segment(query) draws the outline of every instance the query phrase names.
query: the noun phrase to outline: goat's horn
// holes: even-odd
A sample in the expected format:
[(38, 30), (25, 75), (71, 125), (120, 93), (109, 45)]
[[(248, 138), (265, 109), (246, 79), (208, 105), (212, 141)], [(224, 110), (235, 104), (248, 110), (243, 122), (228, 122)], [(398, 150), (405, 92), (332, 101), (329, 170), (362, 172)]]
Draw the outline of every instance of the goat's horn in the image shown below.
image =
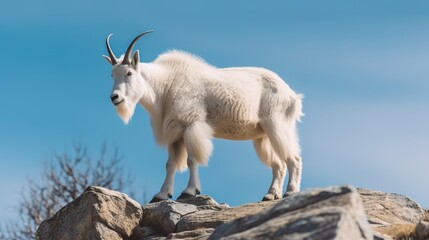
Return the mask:
[(113, 65), (117, 64), (118, 63), (118, 59), (115, 56), (110, 46), (109, 41), (110, 37), (114, 34), (109, 34), (106, 39), (106, 45), (110, 58), (112, 66)]
[(130, 57), (132, 49), (136, 42), (139, 38), (146, 34), (154, 31), (155, 30), (150, 30), (142, 33), (135, 37), (129, 46), (125, 54), (123, 59), (122, 64), (130, 64)]

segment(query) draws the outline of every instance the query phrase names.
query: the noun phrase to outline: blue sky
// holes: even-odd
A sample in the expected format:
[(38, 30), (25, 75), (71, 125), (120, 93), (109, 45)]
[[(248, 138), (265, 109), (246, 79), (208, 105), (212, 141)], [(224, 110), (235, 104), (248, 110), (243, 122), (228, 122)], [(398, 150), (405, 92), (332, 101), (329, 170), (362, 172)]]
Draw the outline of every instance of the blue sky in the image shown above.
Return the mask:
[[(163, 181), (166, 152), (155, 145), (150, 127), (148, 115), (142, 108), (138, 109), (129, 125), (123, 125), (109, 100), (111, 88), (110, 67), (100, 55), (106, 54), (104, 39), (110, 33), (114, 33), (111, 43), (116, 55), (123, 53), (131, 39), (140, 32), (150, 29), (157, 31), (140, 40), (135, 47), (140, 50), (142, 61), (153, 61), (158, 54), (170, 49), (181, 49), (196, 54), (217, 67), (242, 66), (260, 66), (276, 71), (295, 91), (305, 94), (304, 105), (305, 116), (299, 127), (303, 156), (303, 189), (330, 185), (349, 184), (360, 187), (406, 194), (428, 209), (429, 129), (429, 3), (424, 1), (223, 1), (68, 1), (17, 1), (5, 2), (0, 10), (1, 91), (0, 100), (2, 107), (0, 122), (0, 203), (1, 219), (14, 216), (14, 208), (26, 179), (38, 177), (46, 161), (52, 154), (70, 150), (73, 142), (82, 141), (95, 156), (104, 141), (112, 148), (116, 146), (124, 156), (123, 166), (134, 178), (137, 192), (144, 188), (150, 197), (157, 192)], [(201, 169), (202, 192), (213, 196), (216, 200), (234, 205), (260, 200), (267, 190), (271, 179), (271, 171), (259, 162), (250, 142), (215, 140), (215, 149), (208, 167)], [(187, 172), (176, 175), (175, 196), (186, 186), (187, 176)]]

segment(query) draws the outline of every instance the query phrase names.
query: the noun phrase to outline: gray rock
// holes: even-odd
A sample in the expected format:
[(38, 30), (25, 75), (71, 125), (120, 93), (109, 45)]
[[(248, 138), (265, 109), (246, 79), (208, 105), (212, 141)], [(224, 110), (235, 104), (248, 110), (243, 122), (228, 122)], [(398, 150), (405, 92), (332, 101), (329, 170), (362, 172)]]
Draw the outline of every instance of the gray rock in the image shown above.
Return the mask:
[(164, 234), (167, 235), (176, 231), (176, 227), (177, 223), (181, 220), (181, 218), (187, 215), (198, 211), (197, 206), (191, 204), (181, 203), (176, 202), (171, 200), (166, 200), (168, 201), (164, 201), (143, 205), (142, 207), (145, 214), (142, 219), (141, 225), (151, 227)]
[(136, 240), (191, 239), (196, 240), (225, 238), (230, 239), (264, 239), (271, 238), (304, 239), (372, 239), (372, 227), (374, 231), (374, 239), (429, 239), (429, 212), (425, 212), (417, 203), (402, 195), (361, 189), (356, 190), (351, 187), (335, 187), (305, 191), (280, 200), (248, 204), (232, 208), (225, 204), (219, 204), (209, 196), (203, 195), (194, 198), (182, 199), (177, 202), (169, 200), (142, 206), (124, 194), (99, 187), (89, 187), (81, 196), (63, 208), (51, 218), (41, 224), (37, 232), (37, 239), (70, 239), (121, 240), (125, 239)]
[(178, 202), (190, 204), (197, 206), (198, 211), (205, 210), (216, 210), (218, 211), (226, 209), (231, 207), (229, 205), (224, 203), (220, 204), (215, 201), (214, 199), (207, 195), (198, 195), (195, 197), (180, 199), (175, 200)]
[(229, 223), (224, 224), (216, 229), (209, 239), (268, 239), (272, 238), (283, 239), (367, 239), (373, 239), (372, 231), (366, 218), (360, 197), (356, 190), (352, 187), (344, 186), (304, 191), (282, 200), (270, 208), (260, 213), (237, 219)]
[(141, 240), (165, 240), (166, 238), (165, 236), (161, 236), (155, 235), (157, 236), (151, 236), (140, 239)]
[(267, 201), (269, 202), (253, 203), (244, 205), (232, 208), (228, 208), (220, 211), (216, 210), (202, 210), (186, 216), (181, 219), (177, 225), (177, 232), (194, 230), (200, 228), (215, 228), (225, 223), (241, 217), (242, 217), (259, 212), (264, 209), (273, 205), (279, 201)]
[(394, 240), (393, 238), (387, 235), (379, 233), (380, 232), (374, 232), (374, 240)]
[(426, 211), (426, 212), (419, 222), (416, 227), (416, 233), (417, 239), (426, 240), (428, 240), (429, 238), (429, 210)]
[(167, 236), (167, 239), (183, 239), (192, 240), (190, 239), (197, 240), (202, 240), (207, 239), (214, 230), (213, 228), (205, 228), (201, 229), (198, 229), (190, 231), (186, 231), (177, 233), (173, 233)]
[(198, 196), (187, 198), (179, 199), (175, 200), (178, 202), (190, 204), (198, 206), (208, 205), (212, 205), (217, 206), (219, 205), (214, 199), (207, 195), (196, 195)]
[(210, 210), (217, 211), (221, 211), (226, 209), (231, 208), (230, 206), (225, 204), (226, 205), (220, 205), (216, 206), (212, 205), (207, 205), (197, 206), (198, 211)]
[(138, 229), (137, 227), (131, 236), (130, 236), (129, 240), (141, 240), (146, 238), (150, 236), (156, 236), (158, 235), (156, 231), (152, 228), (148, 227), (138, 227)]
[(366, 214), (367, 212), (369, 222), (375, 226), (379, 225), (382, 226), (394, 224), (418, 223), (423, 215), (424, 211), (418, 204), (409, 198), (405, 196), (398, 194), (392, 193), (388, 193), (359, 188), (358, 191), (361, 196), (364, 206)]
[(406, 238), (412, 238), (415, 234), (416, 226), (424, 214), (424, 210), (414, 201), (407, 197), (399, 194), (368, 190), (369, 189), (358, 189), (358, 191), (361, 196), (364, 208), (368, 218), (368, 220), (376, 235), (381, 239), (388, 239), (388, 237), (397, 239)]
[(51, 218), (43, 222), (39, 227), (37, 231), (37, 239), (50, 240), (55, 240), (60, 239), (64, 240), (97, 239), (108, 239), (115, 240), (130, 236), (133, 231), (138, 225), (142, 217), (143, 212), (140, 204), (130, 198), (125, 194), (99, 187), (88, 187), (82, 195), (64, 207)]

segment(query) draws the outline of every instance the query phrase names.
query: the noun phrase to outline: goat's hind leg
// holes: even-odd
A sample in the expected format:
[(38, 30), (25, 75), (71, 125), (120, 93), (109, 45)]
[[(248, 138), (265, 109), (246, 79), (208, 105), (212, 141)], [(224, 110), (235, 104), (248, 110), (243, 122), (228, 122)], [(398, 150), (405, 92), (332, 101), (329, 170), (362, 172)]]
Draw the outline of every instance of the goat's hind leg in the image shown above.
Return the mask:
[(296, 192), (300, 191), (302, 164), (300, 154), (300, 148), (296, 131), (294, 120), (286, 120), (283, 116), (279, 115), (275, 115), (269, 118), (268, 118), (261, 122), (261, 124), (270, 141), (273, 148), (281, 160), (287, 164), (288, 171), (289, 175), (289, 179), (286, 194), (285, 192), (284, 197), (288, 196)]
[(172, 198), (173, 191), (174, 185), (174, 176), (176, 169), (180, 169), (181, 165), (185, 164), (187, 153), (186, 155), (186, 150), (182, 139), (168, 146), (168, 155), (169, 153), (168, 160), (166, 166), (166, 176), (163, 184), (159, 193), (156, 194), (150, 202), (156, 202)]
[(302, 170), (302, 161), (301, 156), (297, 155), (289, 158), (288, 157), (287, 164), (289, 171), (289, 179), (287, 189), (283, 197), (287, 197), (295, 193), (300, 191), (301, 178)]
[(188, 159), (187, 161), (190, 174), (188, 184), (186, 189), (182, 193), (178, 198), (183, 198), (194, 197), (199, 194), (200, 194), (201, 188), (198, 171), (198, 164), (207, 164), (208, 159), (211, 154), (213, 147), (211, 139), (212, 137), (212, 129), (207, 123), (203, 122), (196, 122), (186, 128), (184, 134), (184, 141), (188, 155)]
[(263, 163), (271, 167), (273, 176), (271, 184), (267, 194), (263, 197), (262, 201), (268, 201), (277, 199), (281, 198), (285, 175), (286, 173), (286, 163), (280, 159), (274, 151), (268, 138), (268, 137), (264, 136), (264, 137), (257, 139), (253, 140), (253, 142), (256, 152)]
[(187, 187), (181, 194), (178, 198), (179, 199), (183, 199), (193, 197), (200, 194), (201, 192), (201, 186), (199, 178), (198, 167), (198, 162), (193, 158), (188, 158), (187, 164), (188, 164), (189, 173), (190, 175)]

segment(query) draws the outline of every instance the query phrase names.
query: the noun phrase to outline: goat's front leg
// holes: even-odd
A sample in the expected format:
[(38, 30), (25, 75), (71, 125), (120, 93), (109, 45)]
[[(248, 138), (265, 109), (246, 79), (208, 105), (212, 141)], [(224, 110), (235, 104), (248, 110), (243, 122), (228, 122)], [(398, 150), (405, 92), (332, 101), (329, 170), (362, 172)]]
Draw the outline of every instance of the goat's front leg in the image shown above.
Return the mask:
[(198, 167), (199, 163), (206, 164), (210, 155), (212, 151), (213, 147), (211, 140), (212, 134), (212, 130), (208, 124), (204, 122), (197, 122), (187, 127), (184, 133), (184, 141), (188, 155), (188, 159), (187, 161), (190, 175), (187, 187), (178, 198), (184, 198), (193, 197), (200, 194), (201, 189), (198, 171)]
[(168, 154), (169, 152), (168, 160), (166, 166), (166, 176), (163, 184), (159, 193), (156, 194), (150, 202), (156, 202), (172, 198), (174, 183), (174, 175), (177, 168), (181, 161), (185, 161), (186, 157), (186, 150), (182, 140), (170, 145), (168, 148)]

